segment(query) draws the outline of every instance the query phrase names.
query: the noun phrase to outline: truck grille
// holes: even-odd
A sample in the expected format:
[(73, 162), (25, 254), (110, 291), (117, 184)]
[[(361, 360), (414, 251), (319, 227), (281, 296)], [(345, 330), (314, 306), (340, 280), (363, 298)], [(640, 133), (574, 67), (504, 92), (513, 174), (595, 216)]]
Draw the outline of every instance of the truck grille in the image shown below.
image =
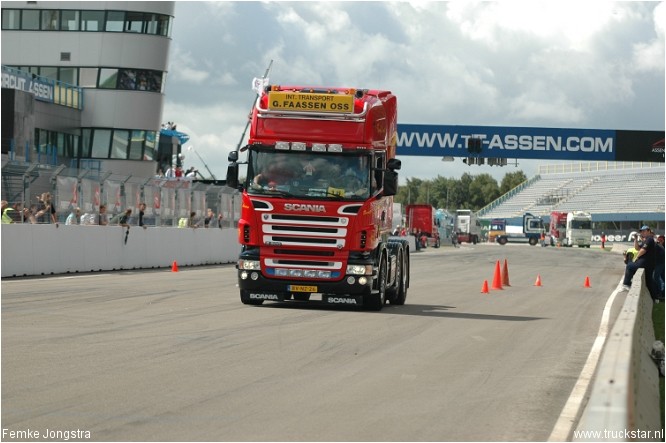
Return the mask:
[(268, 275), (278, 278), (305, 279), (338, 279), (344, 276), (345, 259), (339, 252), (345, 247), (350, 221), (348, 217), (320, 216), (305, 214), (262, 214), (262, 241), (267, 246), (274, 246), (273, 253), (269, 253), (264, 256), (264, 266)]

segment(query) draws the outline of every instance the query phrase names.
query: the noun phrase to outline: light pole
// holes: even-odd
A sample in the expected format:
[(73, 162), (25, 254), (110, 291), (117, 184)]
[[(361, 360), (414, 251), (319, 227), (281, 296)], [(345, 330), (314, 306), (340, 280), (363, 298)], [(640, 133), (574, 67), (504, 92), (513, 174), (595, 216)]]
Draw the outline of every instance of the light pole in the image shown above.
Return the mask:
[(206, 163), (203, 159), (194, 148), (194, 146), (190, 146), (186, 149), (189, 151), (194, 152), (199, 159), (201, 161), (213, 180), (216, 180), (216, 178), (209, 168)]

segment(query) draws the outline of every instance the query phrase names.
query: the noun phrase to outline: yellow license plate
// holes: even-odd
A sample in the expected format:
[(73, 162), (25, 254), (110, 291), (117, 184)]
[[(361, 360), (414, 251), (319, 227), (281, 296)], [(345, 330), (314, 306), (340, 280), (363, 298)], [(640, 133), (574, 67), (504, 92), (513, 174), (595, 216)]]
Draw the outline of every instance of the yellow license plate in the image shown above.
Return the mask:
[(354, 104), (352, 95), (313, 93), (301, 93), (277, 91), (271, 91), (269, 94), (269, 101), (268, 106), (270, 110), (310, 112), (352, 113)]
[(287, 289), (291, 292), (304, 292), (313, 293), (317, 292), (317, 286), (297, 285), (289, 285)]

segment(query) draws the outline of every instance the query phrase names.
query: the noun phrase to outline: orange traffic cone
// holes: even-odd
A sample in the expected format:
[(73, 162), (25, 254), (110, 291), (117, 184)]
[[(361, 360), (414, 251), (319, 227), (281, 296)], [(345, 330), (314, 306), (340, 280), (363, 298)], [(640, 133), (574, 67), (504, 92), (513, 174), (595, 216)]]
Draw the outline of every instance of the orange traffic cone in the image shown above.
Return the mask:
[(508, 270), (508, 266), (507, 259), (505, 259), (504, 262), (503, 270), (502, 275), (502, 285), (505, 286), (510, 286), (509, 279)]
[(540, 274), (538, 274), (536, 280), (534, 284), (534, 286), (540, 286), (538, 287), (542, 286), (542, 284)]
[(484, 280), (481, 291), (481, 293), (489, 293), (488, 282), (487, 280)]
[(585, 288), (589, 288), (591, 287), (590, 280), (589, 276), (586, 276), (585, 280), (584, 285)]
[(498, 259), (496, 263), (495, 269), (492, 286), (492, 289), (497, 290), (503, 290), (502, 286), (500, 270), (500, 262)]
[(171, 271), (174, 272), (178, 272), (178, 266), (176, 261), (174, 260), (172, 264), (172, 268)]

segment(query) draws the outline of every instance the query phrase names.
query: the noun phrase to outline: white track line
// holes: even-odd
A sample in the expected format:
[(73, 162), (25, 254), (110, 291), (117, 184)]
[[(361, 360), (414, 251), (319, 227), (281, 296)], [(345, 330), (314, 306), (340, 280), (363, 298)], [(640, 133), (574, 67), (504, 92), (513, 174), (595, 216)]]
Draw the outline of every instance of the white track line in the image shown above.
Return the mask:
[(622, 291), (622, 279), (606, 303), (602, 315), (597, 337), (594, 342), (585, 364), (573, 389), (550, 435), (548, 441), (567, 441), (572, 432), (577, 420), (587, 390), (593, 376), (608, 334), (611, 308), (617, 294)]

